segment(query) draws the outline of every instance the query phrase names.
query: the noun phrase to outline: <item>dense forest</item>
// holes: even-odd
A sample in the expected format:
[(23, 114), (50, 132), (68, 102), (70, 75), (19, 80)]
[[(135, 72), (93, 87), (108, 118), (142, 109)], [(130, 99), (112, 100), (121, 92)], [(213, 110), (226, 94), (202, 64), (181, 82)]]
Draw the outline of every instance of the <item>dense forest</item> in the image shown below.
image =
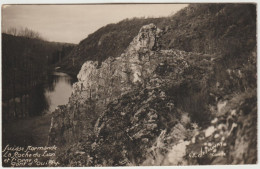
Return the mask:
[[(33, 92), (40, 92), (32, 89), (36, 86), (40, 84), (46, 77), (47, 72), (53, 69), (55, 63), (62, 60), (71, 50), (75, 46), (71, 44), (43, 41), (38, 34), (33, 32), (28, 29), (24, 29), (23, 31), (18, 34), (16, 29), (11, 29), (6, 32), (11, 34), (2, 33), (2, 89), (3, 93), (2, 98), (3, 102), (4, 116), (16, 118), (26, 116), (25, 112), (27, 113), (29, 112), (24, 110), (28, 104), (29, 100), (29, 95)], [(14, 110), (9, 110), (10, 107)]]

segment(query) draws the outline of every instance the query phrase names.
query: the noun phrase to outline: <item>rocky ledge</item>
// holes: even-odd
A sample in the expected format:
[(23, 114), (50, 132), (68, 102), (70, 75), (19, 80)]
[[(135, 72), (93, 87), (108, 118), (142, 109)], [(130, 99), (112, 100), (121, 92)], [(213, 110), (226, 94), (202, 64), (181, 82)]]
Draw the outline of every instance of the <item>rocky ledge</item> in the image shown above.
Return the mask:
[(99, 166), (154, 165), (227, 164), (247, 164), (256, 162), (256, 86), (251, 84), (247, 80), (251, 74), (250, 78), (255, 77), (256, 67), (256, 53), (249, 56), (248, 62), (236, 69), (223, 70), (226, 79), (218, 80), (219, 71), (217, 71), (222, 60), (222, 56), (186, 52), (173, 49), (167, 50), (160, 50), (159, 38), (164, 33), (153, 24), (142, 26), (139, 32), (122, 55), (116, 58), (111, 56), (100, 65), (92, 60), (84, 63), (78, 75), (78, 82), (73, 85), (73, 92), (68, 104), (60, 107), (54, 111), (49, 136), (49, 144), (61, 147), (56, 158), (63, 166)]

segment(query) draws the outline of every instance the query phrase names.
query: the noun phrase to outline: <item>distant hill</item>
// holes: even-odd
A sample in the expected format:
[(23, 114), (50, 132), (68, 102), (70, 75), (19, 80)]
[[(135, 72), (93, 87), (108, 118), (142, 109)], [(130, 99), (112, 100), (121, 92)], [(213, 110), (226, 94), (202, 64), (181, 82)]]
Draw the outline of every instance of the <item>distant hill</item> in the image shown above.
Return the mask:
[(142, 18), (127, 19), (115, 24), (110, 24), (101, 28), (80, 42), (66, 58), (59, 65), (66, 71), (76, 74), (78, 73), (83, 63), (88, 60), (99, 61), (100, 63), (110, 56), (114, 57), (118, 57), (126, 48), (142, 26), (146, 24), (153, 23), (158, 27), (164, 31), (160, 43), (162, 49), (168, 49), (172, 48), (182, 50), (189, 52), (207, 53), (208, 54), (219, 53), (227, 56), (230, 58), (248, 54), (248, 52), (255, 48), (256, 40), (256, 22), (256, 10), (254, 4), (192, 4), (172, 16), (160, 18), (150, 18), (146, 19)]
[(2, 69), (3, 99), (9, 99), (15, 97), (19, 95), (30, 88), (33, 84), (37, 83), (48, 69), (52, 67), (55, 63), (63, 58), (73, 48), (74, 44), (60, 43), (54, 42), (50, 42), (42, 40), (10, 35), (8, 34), (2, 33)]

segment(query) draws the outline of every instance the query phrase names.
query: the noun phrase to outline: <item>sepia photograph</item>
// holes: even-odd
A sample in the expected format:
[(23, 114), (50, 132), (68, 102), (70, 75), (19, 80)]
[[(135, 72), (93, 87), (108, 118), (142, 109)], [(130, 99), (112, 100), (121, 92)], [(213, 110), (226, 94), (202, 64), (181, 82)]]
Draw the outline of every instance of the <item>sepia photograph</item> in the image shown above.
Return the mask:
[(122, 3), (40, 4), (2, 4), (1, 9), (1, 125), (2, 167), (75, 167), (160, 166), (243, 165), (247, 164), (258, 165), (257, 96), (257, 3), (199, 3)]

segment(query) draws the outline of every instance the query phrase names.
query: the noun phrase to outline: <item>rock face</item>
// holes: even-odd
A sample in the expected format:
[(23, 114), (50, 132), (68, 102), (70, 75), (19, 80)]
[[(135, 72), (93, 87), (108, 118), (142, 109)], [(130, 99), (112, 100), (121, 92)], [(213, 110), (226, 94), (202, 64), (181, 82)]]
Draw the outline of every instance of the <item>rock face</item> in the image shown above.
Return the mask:
[(121, 56), (115, 59), (109, 58), (103, 62), (101, 66), (98, 66), (98, 62), (88, 61), (84, 63), (78, 75), (79, 82), (75, 83), (73, 87), (73, 95), (81, 95), (82, 102), (87, 99), (97, 100), (99, 105), (105, 105), (112, 100), (116, 98), (123, 93), (127, 92), (132, 89), (132, 87), (138, 84), (142, 84), (146, 75), (150, 76), (154, 67), (149, 68), (150, 65), (145, 57), (140, 58), (140, 53), (144, 54), (148, 52), (150, 56), (153, 52), (153, 51), (157, 49), (157, 45), (156, 41), (161, 31), (153, 24), (151, 24), (143, 27), (140, 31), (137, 37), (135, 37), (126, 50)]
[[(255, 124), (256, 116), (255, 85), (235, 95), (233, 91), (225, 90), (232, 83), (235, 89), (239, 88), (241, 79), (245, 78), (248, 67), (241, 68), (239, 73), (230, 74), (233, 70), (227, 71), (230, 77), (227, 83), (217, 82), (215, 78), (217, 68), (221, 57), (216, 56), (192, 53), (176, 50), (161, 50), (158, 40), (163, 32), (153, 24), (149, 24), (142, 27), (137, 35), (118, 59), (110, 57), (99, 66), (97, 62), (89, 61), (84, 63), (78, 75), (78, 82), (73, 85), (73, 92), (68, 105), (60, 106), (53, 114), (52, 124), (50, 129), (49, 144), (55, 144), (61, 147), (57, 160), (65, 166), (97, 166), (152, 165), (177, 165), (200, 164), (223, 164), (256, 163), (256, 157), (256, 138), (253, 134), (256, 130)], [(211, 152), (223, 154), (218, 156), (209, 156), (209, 151), (198, 157), (199, 150), (209, 149), (218, 143), (222, 145), (213, 147)], [(247, 119), (247, 123), (243, 125), (241, 119)], [(250, 132), (250, 136), (244, 134)], [(241, 86), (249, 86), (245, 84)]]

